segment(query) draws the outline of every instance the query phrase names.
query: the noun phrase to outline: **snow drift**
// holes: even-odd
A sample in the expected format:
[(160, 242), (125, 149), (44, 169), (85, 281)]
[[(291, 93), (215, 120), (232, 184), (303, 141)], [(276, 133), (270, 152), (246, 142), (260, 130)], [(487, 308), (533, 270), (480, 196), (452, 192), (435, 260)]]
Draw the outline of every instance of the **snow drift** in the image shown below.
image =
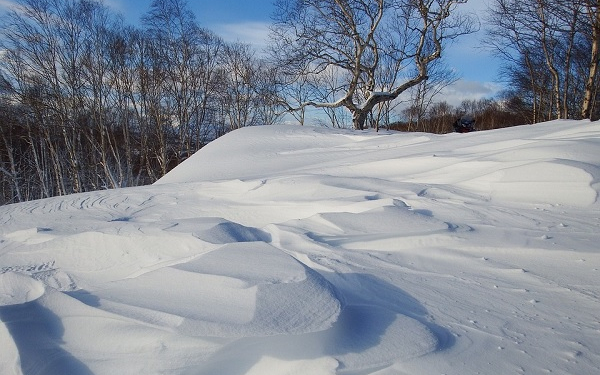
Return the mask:
[(237, 130), (210, 144), (151, 186), (80, 194), (0, 207), (0, 374), (398, 374), (469, 373), (530, 373), (597, 374), (600, 370), (600, 293), (599, 278), (600, 206), (600, 122), (556, 121), (542, 124), (466, 134), (379, 133), (292, 126), (255, 127)]

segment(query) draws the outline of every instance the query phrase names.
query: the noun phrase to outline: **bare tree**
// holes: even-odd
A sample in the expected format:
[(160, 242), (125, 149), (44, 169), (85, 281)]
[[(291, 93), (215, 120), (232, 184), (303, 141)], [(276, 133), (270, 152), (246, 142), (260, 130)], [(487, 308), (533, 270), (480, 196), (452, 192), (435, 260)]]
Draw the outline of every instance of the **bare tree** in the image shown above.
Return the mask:
[(296, 76), (294, 81), (283, 84), (280, 90), (280, 94), (287, 99), (287, 101), (291, 103), (291, 106), (300, 108), (296, 111), (291, 111), (291, 115), (297, 120), (300, 125), (304, 125), (306, 117), (306, 107), (301, 105), (304, 103), (313, 99), (317, 89), (314, 77), (307, 74), (303, 74)]
[(526, 3), (510, 0), (494, 0), (488, 12), (488, 24), (493, 25), (488, 30), (488, 36), (486, 43), (496, 55), (505, 62), (504, 73), (514, 88), (519, 87), (527, 87), (531, 94), (532, 122), (537, 122), (541, 120), (540, 99), (542, 95), (539, 91), (536, 76), (541, 70), (537, 65), (534, 54), (538, 50), (532, 46), (536, 43), (528, 31), (528, 20), (522, 15), (526, 14), (523, 9)]
[(489, 15), (489, 22), (492, 26), (490, 30), (487, 45), (491, 46), (505, 62), (504, 71), (509, 81), (514, 88), (522, 91), (522, 96), (528, 99), (533, 109), (533, 123), (554, 118), (565, 118), (592, 117), (592, 107), (597, 94), (596, 86), (599, 55), (600, 30), (597, 1), (587, 0), (537, 0), (530, 2), (514, 0), (492, 0)]
[(450, 129), (456, 118), (453, 108), (447, 102), (443, 101), (433, 103), (429, 108), (428, 112), (428, 116), (430, 120), (431, 131), (435, 133), (445, 133), (451, 131)]
[(279, 80), (280, 72), (279, 68), (274, 66), (269, 65), (266, 61), (258, 59), (255, 63), (257, 66), (257, 74), (254, 86), (255, 93), (254, 98), (257, 123), (261, 125), (273, 125), (282, 117), (280, 101), (279, 100), (280, 84)]
[(256, 125), (256, 113), (255, 108), (256, 100), (255, 84), (258, 80), (259, 76), (258, 68), (254, 52), (250, 45), (241, 43), (234, 43), (226, 46), (223, 57), (223, 67), (226, 72), (226, 80), (225, 85), (222, 89), (223, 104), (227, 109), (227, 113), (230, 129), (238, 129), (247, 126)]
[(453, 71), (449, 69), (444, 65), (440, 63), (442, 60), (437, 60), (431, 64), (429, 78), (421, 82), (409, 90), (411, 96), (412, 110), (409, 111), (415, 124), (415, 128), (418, 129), (421, 121), (426, 115), (430, 106), (434, 103), (435, 97), (445, 88), (459, 80), (457, 74)]
[[(335, 102), (345, 95), (345, 83), (346, 81), (345, 72), (334, 66), (331, 66), (324, 70), (317, 75), (304, 75), (311, 83), (312, 89), (313, 101), (322, 102)], [(345, 128), (352, 123), (344, 107), (339, 107), (323, 107), (322, 109), (329, 120), (329, 124), (321, 123), (325, 126), (331, 126), (335, 128)], [(300, 103), (300, 110), (303, 111), (307, 108)]]
[(143, 19), (157, 63), (164, 71), (165, 77), (162, 83), (164, 94), (164, 108), (169, 111), (168, 117), (173, 118), (172, 124), (178, 143), (175, 151), (181, 157), (187, 157), (207, 142), (204, 126), (208, 118), (210, 101), (216, 90), (215, 79), (219, 63), (219, 56), (224, 50), (224, 43), (211, 32), (199, 27), (185, 0), (154, 0), (149, 11)]
[[(394, 100), (403, 92), (428, 78), (430, 64), (441, 57), (443, 46), (446, 42), (474, 30), (474, 23), (471, 18), (457, 13), (457, 6), (468, 0), (348, 0), (277, 0), (275, 22), (272, 28), (273, 56), (280, 65), (287, 67), (290, 76), (307, 73), (317, 75), (332, 66), (344, 72), (345, 94), (334, 102), (306, 102), (298, 107), (310, 106), (328, 108), (346, 107), (352, 114), (354, 128), (363, 130), (368, 115), (374, 107), (381, 103)], [(400, 69), (392, 86), (387, 88), (379, 81), (377, 72), (384, 57), (390, 57)]]

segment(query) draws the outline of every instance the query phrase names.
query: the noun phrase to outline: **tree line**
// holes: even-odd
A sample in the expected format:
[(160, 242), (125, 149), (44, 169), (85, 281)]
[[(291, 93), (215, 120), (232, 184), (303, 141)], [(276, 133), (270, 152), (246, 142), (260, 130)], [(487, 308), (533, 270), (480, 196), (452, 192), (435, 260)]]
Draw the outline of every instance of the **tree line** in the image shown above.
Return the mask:
[[(454, 106), (445, 101), (437, 101), (426, 106), (424, 111), (421, 106), (410, 106), (400, 111), (403, 115), (401, 119), (393, 122), (386, 126), (387, 129), (410, 132), (424, 132), (442, 134), (454, 131), (454, 123), (463, 116), (470, 116), (475, 122), (475, 130), (479, 131), (496, 129), (531, 123), (529, 105), (516, 96), (511, 97), (487, 98), (475, 100), (463, 100), (459, 105)], [(505, 95), (510, 94), (506, 91)]]
[(452, 124), (462, 113), (474, 116), (479, 130), (564, 118), (599, 118), (598, 68), (600, 29), (597, 0), (492, 0), (487, 15), (489, 25), (487, 45), (504, 61), (502, 75), (509, 88), (501, 97), (464, 102), (455, 108), (439, 98), (444, 88), (459, 79), (441, 58), (453, 40), (479, 29), (478, 18), (460, 11), (467, 0), (276, 0), (268, 50), (258, 51), (248, 44), (226, 42), (214, 32), (199, 26), (184, 0), (154, 0), (138, 26), (128, 25), (99, 0), (18, 0), (18, 6), (3, 17), (0, 37), (0, 204), (101, 189), (151, 184), (201, 147), (230, 131), (245, 126), (278, 124), (286, 113), (304, 125), (309, 106), (322, 111), (317, 122), (330, 127), (380, 128), (443, 133), (452, 131)]
[(156, 0), (144, 16), (140, 27), (126, 26), (121, 18), (100, 2), (92, 0), (21, 0), (17, 9), (10, 11), (3, 20), (0, 63), (0, 204), (100, 189), (140, 185), (154, 182), (181, 161), (212, 140), (235, 128), (259, 124), (273, 124), (281, 114), (273, 94), (277, 85), (273, 71), (249, 45), (225, 42), (213, 32), (199, 26), (184, 1)]

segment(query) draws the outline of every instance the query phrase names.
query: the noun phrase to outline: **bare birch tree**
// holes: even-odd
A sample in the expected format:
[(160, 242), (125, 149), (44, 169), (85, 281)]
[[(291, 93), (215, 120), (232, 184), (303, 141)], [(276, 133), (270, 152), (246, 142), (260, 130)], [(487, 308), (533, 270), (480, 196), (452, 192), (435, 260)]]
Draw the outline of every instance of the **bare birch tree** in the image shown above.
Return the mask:
[[(355, 129), (363, 129), (368, 115), (378, 104), (396, 99), (401, 93), (427, 79), (429, 65), (442, 56), (443, 46), (449, 41), (459, 36), (474, 31), (473, 19), (457, 12), (458, 6), (468, 0), (279, 0), (276, 4), (275, 22), (272, 28), (272, 57), (281, 65), (289, 68), (287, 72), (292, 81), (299, 75), (306, 73), (316, 75), (332, 66), (344, 72), (345, 82), (345, 94), (333, 102), (305, 102), (293, 110), (308, 106), (327, 108), (346, 107), (352, 114)], [(386, 89), (378, 79), (378, 69), (384, 56), (392, 59), (401, 69), (394, 85)]]

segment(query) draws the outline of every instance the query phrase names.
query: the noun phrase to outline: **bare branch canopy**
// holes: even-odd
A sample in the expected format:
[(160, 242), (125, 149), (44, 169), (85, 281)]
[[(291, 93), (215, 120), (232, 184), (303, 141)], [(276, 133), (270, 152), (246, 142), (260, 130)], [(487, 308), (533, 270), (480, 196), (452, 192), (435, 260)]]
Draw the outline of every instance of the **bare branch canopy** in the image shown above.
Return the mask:
[(308, 75), (317, 75), (329, 69), (334, 69), (344, 83), (343, 94), (334, 100), (325, 102), (307, 101), (301, 103), (296, 107), (288, 106), (290, 111), (301, 109), (307, 106), (327, 108), (346, 107), (352, 114), (355, 129), (364, 129), (367, 116), (375, 106), (381, 103), (391, 101), (410, 88), (428, 79), (428, 69), (430, 64), (441, 57), (446, 43), (460, 36), (475, 31), (476, 22), (472, 17), (459, 13), (456, 9), (468, 0), (278, 0), (271, 35), (272, 42), (271, 55), (278, 64), (283, 67), (286, 78), (291, 82)]

